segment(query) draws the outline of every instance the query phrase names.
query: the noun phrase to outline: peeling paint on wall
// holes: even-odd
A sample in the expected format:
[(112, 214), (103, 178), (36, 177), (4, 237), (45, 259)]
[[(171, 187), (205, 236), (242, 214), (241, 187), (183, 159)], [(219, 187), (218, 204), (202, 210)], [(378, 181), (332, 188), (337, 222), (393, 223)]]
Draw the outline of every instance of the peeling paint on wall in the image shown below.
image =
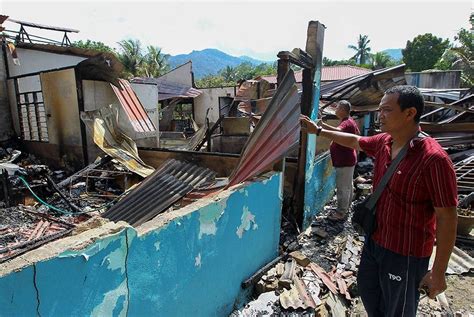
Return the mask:
[(119, 248), (110, 253), (108, 256), (104, 257), (102, 264), (103, 266), (106, 262), (107, 263), (107, 267), (108, 269), (113, 271), (114, 270), (120, 269), (121, 274), (125, 273), (124, 256), (124, 251), (125, 253), (127, 248), (126, 241), (122, 241), (120, 250)]
[[(247, 198), (249, 196), (248, 191), (246, 188), (243, 188), (239, 190), (239, 193), (243, 193)], [(267, 180), (262, 181), (263, 184), (266, 184), (266, 181), (269, 181)]]
[[(22, 270), (0, 277), (0, 315), (14, 316), (228, 316), (232, 311), (237, 298), (241, 296), (241, 282), (277, 255), (280, 231), (281, 209), (282, 173), (275, 173), (266, 184), (258, 181), (242, 185), (248, 193), (230, 190), (222, 195), (226, 199), (195, 204), (196, 209), (187, 210), (166, 222), (158, 222), (156, 227), (147, 227), (139, 237), (133, 227), (121, 231), (107, 232), (111, 237), (104, 235), (90, 236), (91, 232), (82, 233), (92, 245), (78, 244), (70, 246), (74, 250), (35, 264), (35, 272), (31, 265)], [(200, 239), (201, 225), (215, 223), (215, 234), (206, 234), (206, 225)], [(207, 281), (212, 281), (212, 287), (202, 289)], [(240, 228), (240, 236), (235, 234), (236, 228)], [(120, 250), (122, 267), (119, 266)], [(37, 313), (38, 301), (40, 305)]]
[(245, 231), (251, 230), (250, 229), (253, 222), (254, 225), (252, 230), (256, 230), (258, 227), (255, 220), (255, 215), (252, 214), (249, 210), (247, 206), (244, 206), (242, 215), (241, 219), (241, 223), (236, 232), (239, 238), (242, 238), (244, 230)]
[(201, 253), (199, 253), (195, 258), (195, 266), (197, 267), (201, 267)]
[[(312, 162), (308, 168), (306, 176), (305, 197), (304, 212), (303, 227), (306, 228), (310, 225), (313, 216), (319, 213), (327, 202), (333, 197), (335, 186), (335, 175), (330, 156), (328, 151), (317, 156)], [(312, 174), (309, 174), (310, 170)]]
[(199, 218), (200, 226), (199, 235), (199, 239), (201, 239), (203, 235), (215, 235), (217, 230), (217, 226), (216, 225), (219, 220), (223, 214), (227, 204), (227, 199), (221, 199), (220, 201), (214, 202), (209, 205), (204, 207), (199, 210)]
[[(102, 302), (97, 306), (93, 310), (91, 315), (99, 317), (106, 316), (114, 316), (114, 310), (117, 305), (122, 304), (122, 309), (118, 314), (119, 317), (126, 316), (126, 309), (128, 305), (128, 301), (127, 297), (128, 293), (125, 279), (117, 288), (113, 290), (106, 293)], [(119, 303), (121, 299), (123, 302)]]
[(161, 250), (160, 249), (160, 243), (162, 242), (158, 241), (154, 243), (154, 246), (157, 251)]
[(69, 250), (62, 252), (59, 256), (58, 254), (58, 258), (80, 257), (81, 255), (86, 261), (90, 260), (88, 259), (93, 256), (108, 247), (108, 246), (111, 242), (115, 241), (115, 237), (107, 237), (100, 241), (91, 245), (84, 250), (78, 250), (80, 251), (73, 250)]

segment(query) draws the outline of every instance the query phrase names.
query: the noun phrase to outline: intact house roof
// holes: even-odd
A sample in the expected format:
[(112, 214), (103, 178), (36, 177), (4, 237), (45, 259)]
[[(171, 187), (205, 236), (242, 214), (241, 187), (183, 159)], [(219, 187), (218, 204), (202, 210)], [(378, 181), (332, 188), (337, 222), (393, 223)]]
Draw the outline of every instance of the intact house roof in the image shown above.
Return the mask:
[[(371, 72), (371, 70), (355, 66), (347, 65), (339, 65), (335, 66), (324, 66), (322, 69), (321, 81), (333, 81), (346, 79), (355, 76), (366, 74)], [(270, 84), (277, 84), (277, 76), (262, 76), (259, 78), (267, 80)], [(298, 71), (294, 73), (295, 77), (297, 83), (302, 83), (302, 71)]]

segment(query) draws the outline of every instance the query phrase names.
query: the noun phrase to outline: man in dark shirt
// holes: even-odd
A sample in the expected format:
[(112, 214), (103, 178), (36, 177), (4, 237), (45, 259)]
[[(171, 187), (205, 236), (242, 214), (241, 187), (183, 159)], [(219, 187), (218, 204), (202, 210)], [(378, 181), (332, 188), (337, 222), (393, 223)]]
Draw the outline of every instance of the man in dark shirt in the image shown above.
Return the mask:
[[(366, 237), (358, 273), (358, 286), (364, 306), (370, 316), (415, 316), (420, 295), (419, 288), (425, 289), (430, 298), (434, 298), (447, 288), (445, 274), (456, 237), (457, 215), (457, 190), (455, 173), (450, 158), (435, 139), (428, 137), (419, 137), (421, 115), (424, 109), (423, 97), (417, 88), (412, 86), (396, 86), (386, 91), (379, 105), (379, 117), (382, 133), (371, 137), (363, 137), (336, 131), (328, 131), (319, 127), (307, 117), (302, 116), (301, 121), (303, 126), (308, 132), (326, 137), (339, 144), (364, 151), (375, 159), (373, 183), (375, 188), (392, 161), (404, 146), (408, 144), (408, 150), (384, 189), (376, 205), (376, 231), (370, 236)], [(435, 239), (437, 247), (433, 267), (428, 271), (429, 258), (433, 250)]]
[[(337, 206), (336, 211), (329, 214), (328, 218), (332, 220), (345, 220), (352, 201), (353, 191), (353, 179), (354, 169), (357, 162), (357, 154), (354, 149), (332, 142), (330, 146), (330, 152), (333, 166), (335, 167), (336, 173), (336, 184)], [(335, 112), (336, 116), (341, 120), (338, 126), (336, 127), (331, 126), (321, 121), (320, 123), (322, 128), (331, 131), (338, 131), (353, 134), (360, 134), (358, 127), (355, 121), (350, 117), (351, 105), (349, 101), (343, 100), (338, 102)]]

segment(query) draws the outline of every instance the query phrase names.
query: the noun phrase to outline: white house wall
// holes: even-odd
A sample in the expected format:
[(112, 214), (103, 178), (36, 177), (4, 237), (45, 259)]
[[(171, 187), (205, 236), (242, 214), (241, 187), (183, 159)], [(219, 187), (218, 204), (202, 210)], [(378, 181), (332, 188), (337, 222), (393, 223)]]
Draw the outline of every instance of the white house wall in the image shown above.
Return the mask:
[(21, 48), (17, 48), (17, 54), (21, 65), (16, 65), (14, 64), (10, 54), (7, 54), (9, 73), (10, 77), (50, 70), (70, 66), (74, 66), (87, 58), (76, 56), (71, 55), (61, 54)]
[(40, 76), (38, 75), (34, 75), (32, 76), (22, 77), (17, 79), (18, 81), (18, 87), (19, 93), (29, 92), (36, 91), (40, 91), (41, 89), (41, 83)]
[(157, 85), (151, 84), (143, 84), (131, 83), (131, 87), (136, 94), (140, 101), (144, 107), (148, 115), (152, 121), (155, 127), (159, 127), (158, 104), (158, 92)]
[(176, 68), (164, 75), (160, 76), (160, 78), (173, 83), (177, 83), (189, 86), (192, 86), (192, 64), (193, 63), (189, 62), (187, 63), (182, 65)]
[(194, 110), (195, 120), (198, 125), (202, 125), (205, 123), (205, 119), (206, 113), (208, 108), (210, 108), (209, 114), (209, 118), (210, 122), (216, 122), (219, 117), (219, 97), (235, 97), (235, 87), (219, 87), (217, 88), (199, 88), (202, 92), (202, 94), (194, 99)]
[[(138, 146), (153, 147), (157, 145), (155, 133), (139, 133), (134, 130), (126, 113), (121, 105), (109, 83), (105, 82), (88, 80), (82, 80), (84, 107), (85, 111), (90, 111), (97, 110), (105, 106), (112, 104), (118, 109), (118, 126), (122, 131), (125, 134), (134, 140)], [(93, 142), (93, 138), (89, 131), (87, 131), (87, 140), (89, 155), (89, 161), (93, 161), (100, 152)], [(152, 102), (151, 99), (147, 99), (147, 102)]]

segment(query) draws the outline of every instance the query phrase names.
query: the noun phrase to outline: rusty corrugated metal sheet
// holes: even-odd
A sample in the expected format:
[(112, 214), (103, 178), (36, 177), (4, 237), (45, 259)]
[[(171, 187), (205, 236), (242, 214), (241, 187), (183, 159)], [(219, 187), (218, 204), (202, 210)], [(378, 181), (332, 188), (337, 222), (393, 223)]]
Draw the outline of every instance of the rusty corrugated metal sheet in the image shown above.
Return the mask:
[(135, 131), (140, 132), (151, 132), (156, 130), (152, 122), (138, 98), (135, 93), (132, 89), (129, 82), (123, 79), (119, 79), (120, 89), (111, 84), (111, 86), (121, 104), (129, 119)]
[(271, 101), (267, 109), (243, 149), (239, 163), (237, 167), (230, 178), (228, 187), (245, 181), (261, 172), (268, 166), (284, 156), (288, 151), (298, 144), (300, 133), (300, 98), (295, 82), (294, 73), (290, 70), (285, 77)]
[(148, 177), (137, 187), (110, 209), (102, 216), (116, 222), (119, 221), (125, 221), (134, 226), (139, 225), (153, 218), (160, 213), (167, 209), (180, 199), (190, 192), (196, 187), (215, 178), (216, 173), (208, 169), (172, 159), (165, 162), (161, 167)]

